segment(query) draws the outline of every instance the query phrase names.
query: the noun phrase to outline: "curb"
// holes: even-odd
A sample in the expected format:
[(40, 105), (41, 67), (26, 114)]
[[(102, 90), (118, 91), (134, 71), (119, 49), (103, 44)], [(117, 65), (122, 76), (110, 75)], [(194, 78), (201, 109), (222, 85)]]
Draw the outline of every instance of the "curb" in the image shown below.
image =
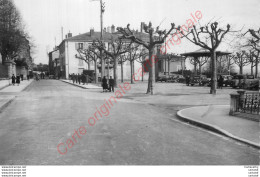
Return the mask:
[(11, 85), (9, 81), (9, 84), (6, 85), (2, 87), (0, 87), (0, 90), (4, 89), (9, 86)]
[(99, 88), (87, 88), (83, 86), (75, 84), (68, 82), (67, 82), (63, 80), (59, 80), (61, 81), (68, 84), (79, 87), (83, 89), (103, 89), (101, 87)]
[(34, 81), (33, 79), (30, 84), (29, 84), (24, 88), (20, 91), (22, 92), (25, 91)]
[(183, 115), (182, 112), (183, 111), (190, 108), (186, 108), (186, 109), (181, 110), (177, 112), (177, 116), (182, 120), (189, 123), (203, 128), (211, 131), (228, 137), (238, 141), (254, 147), (258, 149), (260, 149), (260, 145), (253, 142), (236, 136), (223, 129), (220, 128), (220, 127), (213, 125), (202, 122)]
[(68, 84), (79, 87), (83, 89), (88, 89), (82, 86), (78, 85), (68, 82), (61, 80), (59, 81), (61, 81)]
[(1, 114), (3, 110), (7, 107), (9, 106), (7, 105), (9, 105), (13, 102), (16, 97), (17, 96), (13, 96), (15, 97), (9, 100), (4, 104), (0, 107), (0, 112)]

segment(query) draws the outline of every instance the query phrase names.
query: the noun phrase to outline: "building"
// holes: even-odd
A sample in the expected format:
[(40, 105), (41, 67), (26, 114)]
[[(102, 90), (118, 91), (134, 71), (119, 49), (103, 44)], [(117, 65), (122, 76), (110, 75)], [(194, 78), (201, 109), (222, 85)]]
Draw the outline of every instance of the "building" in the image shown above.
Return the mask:
[[(75, 36), (72, 36), (72, 33), (68, 33), (65, 38), (58, 47), (59, 49), (59, 59), (60, 65), (59, 71), (62, 78), (68, 79), (70, 74), (81, 74), (85, 70), (94, 70), (94, 62), (90, 62), (90, 69), (87, 63), (78, 57), (79, 53), (78, 54), (78, 49), (86, 49), (92, 44), (94, 40), (100, 39), (101, 32), (95, 32), (93, 28), (89, 32)], [(159, 62), (155, 65), (156, 71), (156, 75), (157, 77), (159, 72), (166, 72), (170, 65), (170, 72), (180, 71), (182, 67), (181, 60), (176, 60), (176, 58), (180, 59), (182, 57), (172, 56), (171, 60), (167, 64), (164, 60), (164, 56), (159, 56)], [(120, 63), (120, 59), (118, 59), (119, 63), (118, 68), (118, 79), (121, 80), (121, 71), (123, 74), (123, 78), (126, 80), (130, 80), (132, 76), (131, 77), (131, 72), (130, 61), (123, 62), (123, 64)], [(109, 43), (112, 37), (114, 38), (118, 38), (119, 33), (115, 32), (115, 26), (113, 25), (105, 29), (104, 28), (103, 36), (103, 40), (106, 46), (109, 47)], [(113, 76), (113, 66), (111, 62), (109, 66), (107, 62), (105, 65), (105, 76)], [(133, 73), (139, 73), (140, 71), (139, 69), (143, 67), (144, 63), (139, 61), (134, 61)], [(136, 37), (140, 38), (145, 41), (149, 41), (149, 37), (146, 33), (134, 31)], [(97, 75), (100, 79), (101, 75), (101, 66), (99, 63), (97, 66)], [(147, 80), (148, 78), (148, 73), (144, 73), (144, 79)], [(50, 57), (52, 61), (54, 57)]]
[(49, 74), (54, 76), (57, 77), (60, 75), (61, 75), (60, 70), (61, 70), (60, 67), (60, 55), (58, 47), (55, 47), (53, 51), (49, 52)]
[[(87, 63), (75, 56), (79, 54), (77, 49), (85, 49), (90, 45), (92, 44), (94, 40), (100, 39), (101, 32), (95, 32), (93, 28), (89, 32), (75, 36), (74, 36), (70, 33), (69, 32), (67, 36), (66, 34), (66, 39), (63, 40), (59, 46), (59, 51), (60, 67), (61, 77), (64, 78), (68, 79), (70, 74), (74, 73), (75, 74), (81, 74), (84, 70), (88, 69), (88, 67)], [(104, 30), (103, 35), (103, 40), (106, 46), (108, 46), (110, 41), (111, 41), (112, 36), (114, 38), (118, 38), (118, 34), (115, 31), (115, 26), (112, 25), (108, 30)], [(123, 75), (124, 79), (130, 80), (131, 75), (130, 68), (130, 63), (131, 62), (127, 61), (122, 64), (123, 68)], [(105, 70), (105, 75), (108, 75), (113, 76), (113, 72), (112, 65), (111, 63), (109, 66), (106, 63)], [(134, 63), (136, 72), (140, 67), (142, 67), (142, 64), (136, 61)], [(99, 63), (97, 69), (98, 69), (97, 73), (98, 77), (101, 77), (101, 66)], [(94, 70), (94, 62), (90, 62), (90, 70)], [(142, 36), (147, 36), (143, 33), (137, 32), (137, 35)], [(119, 64), (118, 67), (118, 73), (120, 73), (121, 68), (121, 64)], [(118, 74), (118, 79), (121, 79), (121, 74)]]
[(158, 78), (158, 75), (166, 75), (178, 72), (179, 71), (184, 70), (186, 69), (185, 62), (185, 57), (179, 56), (180, 55), (171, 54), (167, 54), (165, 55), (158, 55), (158, 65), (156, 65), (156, 75)]

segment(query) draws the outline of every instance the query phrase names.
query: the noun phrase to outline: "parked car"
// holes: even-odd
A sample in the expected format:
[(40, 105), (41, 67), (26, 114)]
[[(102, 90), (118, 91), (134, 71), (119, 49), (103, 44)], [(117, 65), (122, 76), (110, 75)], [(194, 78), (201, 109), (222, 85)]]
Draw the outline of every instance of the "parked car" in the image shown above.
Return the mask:
[(179, 78), (183, 78), (181, 77), (185, 78), (181, 75), (177, 74), (172, 74), (174, 75), (170, 75), (170, 78), (169, 76), (168, 82), (176, 82), (174, 83), (178, 82)]
[(190, 82), (191, 87), (192, 86), (197, 85), (201, 85), (201, 77), (199, 76), (192, 76)]
[(241, 88), (245, 89), (250, 88), (251, 83), (256, 81), (258, 79), (255, 79), (253, 75), (235, 75), (232, 80), (232, 87), (235, 88)]
[(224, 88), (225, 87), (229, 86), (232, 87), (233, 83), (232, 79), (234, 78), (230, 75), (222, 75), (223, 79), (224, 79), (223, 84)]
[(204, 76), (202, 77), (201, 78), (201, 85), (205, 86), (209, 86), (211, 81), (211, 78), (206, 78), (208, 77)]
[(207, 85), (209, 83), (209, 79), (204, 75), (199, 75), (201, 76), (192, 76), (190, 82), (191, 86), (197, 85), (202, 86), (203, 85)]
[(185, 77), (183, 75), (179, 75), (178, 79), (177, 80), (178, 83), (185, 83), (186, 81)]
[(167, 82), (168, 81), (170, 77), (168, 76), (170, 75), (160, 75), (159, 77), (158, 75), (157, 81), (164, 82), (162, 81)]
[(260, 86), (260, 78), (250, 81), (247, 87), (247, 89), (254, 90), (259, 90)]

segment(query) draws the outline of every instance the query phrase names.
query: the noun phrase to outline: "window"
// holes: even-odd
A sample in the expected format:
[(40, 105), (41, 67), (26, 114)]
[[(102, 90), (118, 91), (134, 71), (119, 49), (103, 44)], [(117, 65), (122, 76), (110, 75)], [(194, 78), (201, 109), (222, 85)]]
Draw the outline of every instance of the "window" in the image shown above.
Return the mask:
[(76, 46), (75, 45), (76, 50), (83, 49), (83, 43), (77, 43), (75, 44)]

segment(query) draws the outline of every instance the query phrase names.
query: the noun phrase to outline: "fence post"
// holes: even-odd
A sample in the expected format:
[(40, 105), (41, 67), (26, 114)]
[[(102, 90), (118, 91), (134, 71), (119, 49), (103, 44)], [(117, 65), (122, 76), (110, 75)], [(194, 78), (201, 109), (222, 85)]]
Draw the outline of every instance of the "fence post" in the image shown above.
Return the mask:
[(230, 94), (231, 101), (230, 102), (230, 110), (229, 115), (234, 115), (234, 113), (238, 111), (238, 107), (240, 96), (240, 95), (236, 93), (231, 93), (233, 94)]

